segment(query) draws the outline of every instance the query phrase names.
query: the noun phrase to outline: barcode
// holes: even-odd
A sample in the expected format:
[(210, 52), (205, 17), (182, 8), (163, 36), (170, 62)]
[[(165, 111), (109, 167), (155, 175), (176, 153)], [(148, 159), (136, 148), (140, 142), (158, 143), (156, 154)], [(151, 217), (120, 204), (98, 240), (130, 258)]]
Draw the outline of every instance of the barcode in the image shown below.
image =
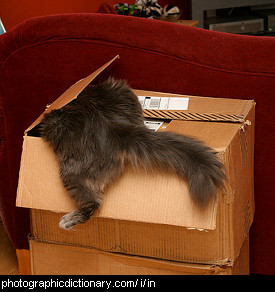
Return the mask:
[(161, 99), (160, 98), (156, 99), (152, 99), (151, 97), (149, 107), (153, 109), (156, 108), (154, 109), (158, 109), (159, 108)]
[(165, 97), (160, 97), (152, 96), (154, 97), (146, 96), (138, 96), (138, 97), (143, 109), (162, 110), (187, 110), (188, 108), (189, 98), (181, 97), (183, 98)]

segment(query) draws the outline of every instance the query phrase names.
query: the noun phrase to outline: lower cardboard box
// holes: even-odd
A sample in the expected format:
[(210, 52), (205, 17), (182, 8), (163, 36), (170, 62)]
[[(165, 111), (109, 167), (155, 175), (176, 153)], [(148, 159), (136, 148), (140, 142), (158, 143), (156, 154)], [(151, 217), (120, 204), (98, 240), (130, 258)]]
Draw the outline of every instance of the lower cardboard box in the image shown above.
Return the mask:
[(31, 264), (32, 274), (35, 275), (245, 275), (249, 274), (249, 239), (245, 240), (238, 256), (232, 266), (207, 265), (176, 262), (136, 256), (132, 256), (115, 253), (99, 251), (94, 249), (70, 245), (66, 245), (55, 243), (51, 243), (30, 239)]

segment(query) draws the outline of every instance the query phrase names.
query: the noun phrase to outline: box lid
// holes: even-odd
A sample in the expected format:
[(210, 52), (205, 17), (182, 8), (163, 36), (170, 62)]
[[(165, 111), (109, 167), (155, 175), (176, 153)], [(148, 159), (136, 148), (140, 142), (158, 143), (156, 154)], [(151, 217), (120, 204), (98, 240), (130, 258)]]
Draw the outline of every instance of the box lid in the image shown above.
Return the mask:
[(74, 84), (68, 89), (57, 99), (50, 105), (49, 105), (41, 115), (25, 130), (25, 134), (37, 125), (42, 121), (44, 115), (55, 109), (57, 109), (61, 108), (70, 102), (74, 99), (78, 98), (77, 97), (85, 87), (91, 83), (93, 79), (94, 79), (105, 69), (112, 63), (117, 59), (119, 59), (119, 55), (116, 55), (115, 57), (98, 69), (92, 73), (88, 76), (80, 80)]

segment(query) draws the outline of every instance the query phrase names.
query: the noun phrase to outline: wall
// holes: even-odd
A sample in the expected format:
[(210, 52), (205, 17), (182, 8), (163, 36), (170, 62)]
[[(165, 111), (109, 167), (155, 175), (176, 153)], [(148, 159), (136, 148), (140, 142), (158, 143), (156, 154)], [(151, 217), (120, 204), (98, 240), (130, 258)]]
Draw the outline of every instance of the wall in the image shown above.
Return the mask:
[(4, 25), (7, 30), (25, 20), (33, 17), (38, 16), (53, 14), (68, 13), (97, 12), (100, 4), (106, 2), (111, 4), (115, 4), (119, 2), (119, 0), (67, 0), (19, 0), (0, 0), (0, 16)]
[[(82, 13), (97, 12), (100, 5), (105, 2), (111, 4), (116, 4), (120, 2), (133, 4), (135, 0), (91, 0), (24, 0), (0, 0), (0, 16), (5, 27), (7, 31), (14, 26), (28, 19), (33, 17), (52, 14), (69, 13)], [(184, 0), (159, 0), (158, 3), (163, 7), (167, 4), (173, 4), (178, 6), (185, 11), (187, 6)], [(185, 14), (183, 14), (185, 19)]]

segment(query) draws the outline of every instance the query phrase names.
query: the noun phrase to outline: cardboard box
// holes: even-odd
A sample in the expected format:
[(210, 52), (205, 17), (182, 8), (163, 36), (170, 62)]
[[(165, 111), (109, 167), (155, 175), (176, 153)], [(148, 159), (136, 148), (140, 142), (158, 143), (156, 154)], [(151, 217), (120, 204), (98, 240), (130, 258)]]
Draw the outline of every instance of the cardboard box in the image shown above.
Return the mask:
[(208, 265), (183, 263), (135, 256), (129, 256), (121, 254), (108, 252), (104, 252), (92, 249), (82, 247), (41, 242), (34, 240), (30, 240), (31, 264), (32, 274), (35, 275), (249, 275), (249, 241), (246, 239), (236, 260), (233, 266)]
[[(59, 177), (59, 171), (55, 155), (50, 147), (39, 137), (30, 136), (30, 130), (42, 120), (43, 114), (26, 130), (24, 138), (17, 196), (17, 206), (30, 208), (32, 217), (32, 231), (35, 238), (39, 240), (92, 248), (99, 250), (175, 261), (224, 265), (232, 265), (237, 257), (253, 220), (254, 210), (254, 183), (253, 185), (255, 104), (253, 100), (241, 100), (173, 95), (167, 94), (178, 98), (183, 97), (188, 99), (187, 109), (183, 111), (175, 110), (143, 110), (146, 117), (162, 119), (166, 122), (159, 130), (173, 131), (198, 138), (217, 151), (221, 160), (225, 164), (228, 181), (225, 192), (219, 190), (219, 201), (211, 201), (207, 208), (202, 210), (195, 205), (190, 198), (186, 182), (179, 180), (176, 176), (159, 173), (134, 172), (130, 167), (126, 170), (121, 179), (107, 189), (101, 209), (87, 223), (78, 225), (71, 231), (60, 230), (58, 223), (61, 216), (75, 208), (74, 203), (64, 188)], [(115, 58), (87, 77), (78, 82), (70, 88), (44, 112), (62, 107), (73, 99), (103, 70), (117, 58)], [(136, 90), (136, 95), (155, 96), (168, 96), (166, 94)]]

